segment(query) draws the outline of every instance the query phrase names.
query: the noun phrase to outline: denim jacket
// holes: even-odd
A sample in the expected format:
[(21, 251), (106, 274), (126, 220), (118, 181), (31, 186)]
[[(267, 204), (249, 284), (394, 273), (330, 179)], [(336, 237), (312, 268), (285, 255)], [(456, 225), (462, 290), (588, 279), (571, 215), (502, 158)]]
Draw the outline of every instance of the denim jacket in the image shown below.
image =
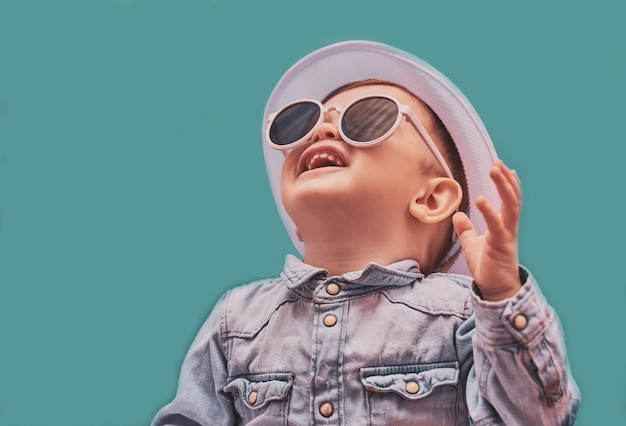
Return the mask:
[(288, 255), (281, 277), (234, 288), (222, 297), (194, 341), (183, 364), (176, 398), (158, 413), (152, 425), (301, 425), (316, 424), (349, 425), (469, 425), (469, 416), (475, 425), (573, 425), (579, 399), (578, 390), (568, 371), (560, 327), (554, 312), (546, 303), (532, 277), (522, 267), (519, 274), (524, 284), (516, 296), (501, 302), (482, 301), (468, 276), (445, 274), (422, 275), (416, 261), (404, 260), (385, 267), (371, 263), (363, 271), (334, 276)]

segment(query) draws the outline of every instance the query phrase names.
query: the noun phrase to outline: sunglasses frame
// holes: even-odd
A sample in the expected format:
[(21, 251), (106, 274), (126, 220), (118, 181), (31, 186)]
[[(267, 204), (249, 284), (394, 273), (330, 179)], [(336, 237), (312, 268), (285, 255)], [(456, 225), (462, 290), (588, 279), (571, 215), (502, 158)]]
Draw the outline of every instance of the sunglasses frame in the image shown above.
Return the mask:
[[(338, 129), (340, 136), (344, 141), (352, 146), (366, 148), (374, 146), (382, 142), (391, 136), (395, 131), (401, 122), (404, 115), (413, 126), (443, 169), (447, 177), (454, 179), (453, 175), (446, 161), (427, 131), (411, 107), (407, 105), (402, 104), (394, 98), (388, 95), (380, 94), (373, 94), (360, 97), (352, 101), (344, 107), (335, 103), (324, 106), (319, 101), (311, 99), (303, 99), (292, 102), (284, 106), (276, 112), (269, 115), (266, 128), (265, 137), (266, 142), (273, 148), (279, 150), (286, 150), (291, 149), (305, 142), (310, 140), (320, 124), (324, 122), (326, 113), (333, 110), (339, 112)], [(396, 119), (393, 124), (383, 135), (371, 141), (363, 142), (353, 140), (346, 136), (342, 126), (344, 114), (355, 104), (368, 98), (383, 98), (391, 101), (395, 104), (398, 112)], [(279, 116), (285, 110), (292, 106), (301, 103), (310, 103), (318, 106), (319, 112), (317, 121), (310, 131), (299, 139), (287, 145), (281, 145), (273, 143), (270, 137), (270, 132), (275, 118)]]

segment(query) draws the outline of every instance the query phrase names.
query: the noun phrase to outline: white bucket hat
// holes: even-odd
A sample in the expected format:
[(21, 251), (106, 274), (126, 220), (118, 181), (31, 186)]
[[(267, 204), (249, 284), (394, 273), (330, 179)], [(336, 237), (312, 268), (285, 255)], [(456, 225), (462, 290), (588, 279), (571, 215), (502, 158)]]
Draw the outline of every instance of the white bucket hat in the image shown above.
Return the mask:
[[(462, 161), (466, 177), (469, 203), (469, 215), (478, 233), (483, 233), (486, 229), (485, 223), (475, 204), (477, 196), (482, 195), (494, 206), (499, 206), (500, 200), (495, 186), (489, 177), (489, 171), (497, 156), (489, 135), (478, 115), (467, 99), (453, 83), (427, 63), (412, 55), (387, 45), (368, 41), (349, 41), (331, 45), (313, 52), (299, 61), (286, 72), (275, 87), (267, 103), (264, 114), (262, 134), (266, 134), (269, 115), (277, 111), (286, 104), (301, 99), (312, 99), (321, 100), (332, 91), (346, 84), (367, 79), (382, 79), (401, 85), (428, 104), (443, 122), (454, 141)], [(273, 195), (281, 218), (297, 250), (304, 255), (304, 246), (295, 233), (295, 225), (285, 210), (281, 200), (281, 171), (284, 157), (282, 152), (274, 149), (263, 141), (265, 162)], [(446, 272), (470, 275), (462, 252)]]

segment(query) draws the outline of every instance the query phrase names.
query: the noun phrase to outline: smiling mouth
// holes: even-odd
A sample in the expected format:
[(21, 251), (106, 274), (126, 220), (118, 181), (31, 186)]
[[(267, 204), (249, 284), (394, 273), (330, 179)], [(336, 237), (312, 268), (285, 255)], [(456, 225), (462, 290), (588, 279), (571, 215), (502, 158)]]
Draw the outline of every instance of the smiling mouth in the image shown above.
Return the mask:
[(336, 155), (331, 153), (323, 152), (321, 153), (317, 153), (311, 156), (305, 163), (305, 171), (326, 167), (344, 167), (345, 165), (343, 161)]
[(305, 153), (305, 157), (302, 159), (300, 167), (300, 173), (304, 173), (308, 171), (330, 167), (346, 167), (346, 163), (339, 153), (334, 150), (326, 148), (314, 150), (308, 154)]

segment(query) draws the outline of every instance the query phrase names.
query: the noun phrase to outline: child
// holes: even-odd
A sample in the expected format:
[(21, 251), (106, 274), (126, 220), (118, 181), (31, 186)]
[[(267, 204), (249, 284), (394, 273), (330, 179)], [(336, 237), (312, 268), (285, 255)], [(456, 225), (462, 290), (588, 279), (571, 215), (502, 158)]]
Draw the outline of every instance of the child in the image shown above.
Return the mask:
[(153, 425), (318, 424), (376, 425), (468, 425), (470, 420), (476, 425), (573, 425), (579, 399), (578, 390), (568, 371), (559, 323), (527, 270), (517, 264), (517, 231), (522, 200), (518, 175), (497, 159), (488, 135), (472, 106), (446, 78), (415, 57), (378, 43), (346, 42), (326, 47), (303, 58), (282, 77), (267, 103), (264, 127), (266, 164), (279, 211), (304, 260), (288, 256), (281, 277), (236, 288), (224, 295), (194, 341), (183, 366), (176, 398), (156, 415)]

